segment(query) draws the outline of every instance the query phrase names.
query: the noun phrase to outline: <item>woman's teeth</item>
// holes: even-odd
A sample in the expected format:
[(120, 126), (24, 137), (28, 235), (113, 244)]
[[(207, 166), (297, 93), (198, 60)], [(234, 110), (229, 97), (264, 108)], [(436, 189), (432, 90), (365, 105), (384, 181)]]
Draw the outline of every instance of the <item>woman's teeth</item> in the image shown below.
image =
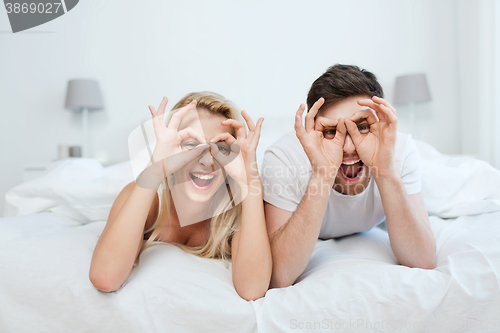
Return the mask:
[(354, 160), (346, 162), (341, 163), (347, 165), (352, 165), (357, 163), (362, 160), (360, 159), (356, 160)]
[(213, 178), (215, 176), (210, 174), (203, 175), (205, 174), (193, 173), (191, 174), (198, 178), (205, 180), (209, 180)]

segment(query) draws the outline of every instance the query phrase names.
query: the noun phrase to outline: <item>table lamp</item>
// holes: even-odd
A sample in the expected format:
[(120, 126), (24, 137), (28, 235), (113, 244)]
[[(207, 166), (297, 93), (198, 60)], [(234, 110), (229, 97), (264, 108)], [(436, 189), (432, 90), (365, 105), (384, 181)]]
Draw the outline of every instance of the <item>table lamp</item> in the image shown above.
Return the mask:
[(103, 103), (102, 96), (98, 81), (89, 79), (76, 79), (68, 81), (66, 97), (65, 108), (73, 111), (82, 113), (82, 118), (83, 140), (82, 146), (83, 150), (82, 157), (89, 157), (88, 144), (88, 115), (89, 111), (94, 111), (103, 109)]
[(395, 105), (402, 104), (409, 104), (410, 108), (410, 124), (412, 131), (414, 128), (414, 112), (416, 103), (431, 101), (431, 98), (425, 73), (419, 73), (417, 74), (412, 74), (397, 76), (395, 82), (394, 103)]

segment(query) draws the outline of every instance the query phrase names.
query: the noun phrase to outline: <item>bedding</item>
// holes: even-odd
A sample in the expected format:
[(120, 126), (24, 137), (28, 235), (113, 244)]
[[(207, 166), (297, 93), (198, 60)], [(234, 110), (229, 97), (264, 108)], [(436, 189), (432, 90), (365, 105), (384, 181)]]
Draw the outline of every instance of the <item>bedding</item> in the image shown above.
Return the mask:
[(124, 185), (133, 179), (129, 164), (124, 163), (104, 168), (91, 159), (72, 159), (58, 162), (40, 178), (12, 189), (6, 196), (8, 207), (5, 218), (0, 219), (0, 332), (98, 332), (102, 331), (139, 332), (281, 332), (289, 331), (398, 332), (500, 332), (500, 185), (500, 171), (472, 158), (443, 155), (419, 141), (423, 175), (422, 193), (430, 214), (431, 225), (437, 242), (437, 268), (433, 270), (413, 269), (399, 265), (391, 250), (387, 233), (377, 227), (368, 232), (330, 240), (318, 241), (306, 270), (292, 287), (269, 290), (264, 298), (248, 302), (239, 297), (231, 282), (231, 262), (199, 258), (185, 253), (173, 245), (160, 243), (144, 251), (140, 262), (122, 288), (112, 294), (96, 291), (87, 277), (94, 246), (103, 228), (113, 200)]

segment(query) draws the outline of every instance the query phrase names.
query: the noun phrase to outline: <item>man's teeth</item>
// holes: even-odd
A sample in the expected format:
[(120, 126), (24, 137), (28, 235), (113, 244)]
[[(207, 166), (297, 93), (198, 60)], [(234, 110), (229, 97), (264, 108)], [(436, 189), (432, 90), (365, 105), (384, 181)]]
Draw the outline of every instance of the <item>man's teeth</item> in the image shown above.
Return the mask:
[(195, 177), (205, 180), (209, 180), (213, 178), (215, 176), (213, 175), (207, 174), (207, 175), (196, 173), (192, 173)]
[(360, 159), (356, 160), (354, 160), (346, 162), (341, 163), (347, 165), (352, 165), (357, 163), (362, 160)]

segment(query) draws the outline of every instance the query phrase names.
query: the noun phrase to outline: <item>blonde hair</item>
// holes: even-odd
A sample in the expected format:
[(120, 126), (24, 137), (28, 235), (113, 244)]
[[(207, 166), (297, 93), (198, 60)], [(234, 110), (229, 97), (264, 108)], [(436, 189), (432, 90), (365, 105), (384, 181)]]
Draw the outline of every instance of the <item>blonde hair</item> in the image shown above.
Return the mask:
[[(232, 238), (241, 218), (241, 191), (236, 191), (235, 198), (228, 200), (224, 198), (226, 193), (231, 193), (230, 188), (239, 189), (233, 179), (228, 176), (225, 184), (226, 186), (221, 185), (213, 197), (212, 204), (213, 217), (211, 219), (209, 227), (209, 238), (205, 245), (195, 247), (177, 243), (172, 243), (188, 253), (196, 255), (203, 258), (226, 259), (231, 258), (231, 244)], [(239, 116), (238, 110), (234, 104), (220, 95), (212, 92), (195, 92), (185, 96), (174, 106), (172, 110), (167, 116), (166, 124), (168, 124), (173, 114), (183, 107), (187, 105), (193, 100), (197, 100), (197, 109), (202, 109), (213, 115), (220, 115), (227, 119), (232, 119), (241, 120)], [(151, 246), (165, 226), (166, 220), (170, 215), (174, 207), (173, 200), (168, 185), (169, 179), (165, 178), (158, 191), (159, 201), (158, 215), (155, 222), (155, 226), (151, 235), (143, 245), (137, 258), (136, 264), (139, 264), (139, 258), (143, 251)], [(235, 129), (231, 127), (232, 135), (236, 135)]]

